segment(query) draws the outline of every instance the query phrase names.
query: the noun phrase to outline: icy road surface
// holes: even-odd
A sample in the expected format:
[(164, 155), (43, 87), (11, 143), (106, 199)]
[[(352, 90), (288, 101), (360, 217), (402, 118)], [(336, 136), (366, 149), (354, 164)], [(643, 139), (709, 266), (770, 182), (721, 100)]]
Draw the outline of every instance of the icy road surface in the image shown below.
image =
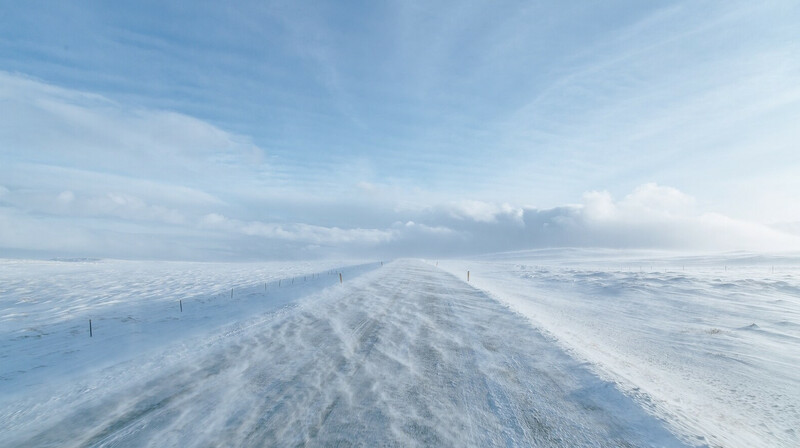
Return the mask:
[(14, 427), (0, 426), (6, 445), (43, 446), (560, 446), (684, 446), (662, 425), (609, 383), (602, 380), (548, 341), (524, 318), (451, 275), (419, 261), (398, 261), (310, 296), (280, 312), (260, 315), (231, 331), (162, 354), (112, 369), (32, 408), (20, 409)]

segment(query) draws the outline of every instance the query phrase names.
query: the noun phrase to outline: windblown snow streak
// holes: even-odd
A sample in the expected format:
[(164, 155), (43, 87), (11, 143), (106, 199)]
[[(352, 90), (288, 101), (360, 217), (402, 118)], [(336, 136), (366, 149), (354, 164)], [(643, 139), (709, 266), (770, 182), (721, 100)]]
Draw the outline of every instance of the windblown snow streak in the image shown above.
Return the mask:
[(420, 262), (399, 261), (318, 293), (281, 312), (263, 315), (231, 332), (182, 349), (109, 371), (90, 384), (79, 384), (17, 420), (17, 427), (0, 427), (15, 443), (45, 446), (297, 446), (361, 445), (372, 446), (683, 446), (657, 421), (609, 383), (603, 381), (545, 339), (527, 320), (448, 274)]

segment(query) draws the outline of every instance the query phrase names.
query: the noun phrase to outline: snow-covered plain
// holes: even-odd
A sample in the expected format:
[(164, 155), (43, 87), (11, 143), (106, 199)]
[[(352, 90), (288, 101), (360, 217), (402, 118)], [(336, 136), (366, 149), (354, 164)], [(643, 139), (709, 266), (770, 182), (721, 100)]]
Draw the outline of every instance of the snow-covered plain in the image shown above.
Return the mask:
[[(0, 444), (12, 446), (521, 446), (686, 446), (657, 418), (645, 411), (636, 401), (568, 355), (521, 316), (461, 280), (427, 263), (402, 259), (382, 266), (377, 263), (356, 265), (343, 269), (319, 264), (287, 265), (222, 265), (103, 262), (60, 263), (5, 261), (2, 267), (2, 394), (0, 398)], [(97, 322), (93, 339), (88, 337), (86, 324), (90, 316)], [(296, 289), (275, 284), (294, 276)], [(327, 271), (344, 272), (344, 285)], [(176, 300), (184, 300), (181, 314)]]
[(471, 260), (431, 261), (466, 281), (466, 271), (470, 270), (470, 284), (524, 315), (577, 358), (588, 361), (593, 371), (614, 383), (652, 413), (668, 421), (674, 431), (688, 439), (726, 447), (800, 447), (800, 268), (800, 256), (769, 256), (739, 253), (710, 256), (690, 256), (660, 253), (587, 250), (548, 250), (499, 254)]
[[(193, 336), (209, 334), (253, 316), (277, 310), (312, 292), (338, 282), (337, 272), (343, 272), (346, 278), (374, 269), (380, 263), (346, 262), (252, 263), (195, 263), (100, 260), (40, 261), (16, 260), (0, 260), (0, 396), (6, 398), (15, 394), (30, 395), (31, 391), (41, 387), (50, 387), (55, 380), (66, 379), (138, 356), (149, 350), (162, 350), (165, 345), (183, 341)], [(89, 318), (92, 322), (93, 337), (89, 339)]]
[[(800, 445), (797, 429), (800, 425), (800, 258), (735, 254), (720, 256), (680, 256), (661, 253), (561, 250), (497, 254), (472, 260), (369, 262), (261, 263), (185, 263), (106, 261), (0, 261), (0, 446), (258, 446), (267, 445), (526, 446), (658, 446), (791, 447)], [(87, 335), (91, 318), (94, 336)]]

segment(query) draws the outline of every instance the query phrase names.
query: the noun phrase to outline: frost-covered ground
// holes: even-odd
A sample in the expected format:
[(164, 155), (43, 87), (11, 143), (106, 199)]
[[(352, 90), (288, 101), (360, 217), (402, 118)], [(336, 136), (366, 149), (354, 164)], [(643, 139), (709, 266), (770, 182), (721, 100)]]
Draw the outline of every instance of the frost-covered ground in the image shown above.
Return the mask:
[[(0, 398), (0, 444), (12, 446), (514, 446), (686, 446), (634, 400), (554, 344), (524, 318), (458, 278), (420, 261), (401, 260), (381, 266), (375, 263), (342, 269), (323, 265), (217, 265), (110, 262), (68, 264), (7, 261), (2, 264), (2, 394)], [(90, 316), (96, 322), (94, 338), (88, 338), (86, 325)], [(344, 284), (338, 284), (338, 275), (327, 275), (328, 268), (344, 272)], [(294, 276), (295, 287), (276, 286)], [(183, 300), (185, 311), (181, 314), (176, 300)]]
[(685, 256), (657, 253), (572, 250), (555, 250), (499, 254), (468, 261), (439, 261), (437, 265), (466, 281), (466, 270), (470, 271), (470, 284), (524, 315), (577, 358), (588, 361), (596, 373), (613, 382), (654, 414), (667, 420), (675, 431), (695, 440), (725, 447), (800, 447), (800, 268), (800, 256), (764, 256), (738, 253), (715, 256)]
[[(198, 335), (208, 334), (256, 315), (276, 310), (312, 292), (338, 282), (337, 272), (343, 272), (346, 278), (373, 269), (380, 264), (348, 262), (254, 263), (203, 263), (147, 262), (105, 260), (48, 261), (0, 260), (0, 397), (6, 398), (16, 394), (28, 395), (37, 388), (50, 386), (54, 381), (66, 379), (138, 356), (145, 352)], [(93, 337), (89, 339), (89, 318), (92, 322)]]

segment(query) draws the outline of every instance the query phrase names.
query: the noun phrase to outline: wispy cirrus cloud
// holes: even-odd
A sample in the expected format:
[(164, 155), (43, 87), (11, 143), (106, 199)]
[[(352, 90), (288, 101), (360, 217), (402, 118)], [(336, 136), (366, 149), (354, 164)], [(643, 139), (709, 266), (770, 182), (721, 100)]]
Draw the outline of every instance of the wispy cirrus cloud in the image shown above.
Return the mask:
[(246, 137), (229, 133), (208, 123), (186, 115), (169, 111), (133, 108), (120, 104), (100, 95), (56, 87), (24, 76), (0, 72), (0, 99), (5, 106), (0, 113), (0, 135), (8, 158), (13, 162), (78, 169), (95, 172), (123, 175), (135, 179), (157, 179), (164, 182), (177, 181), (186, 184), (199, 183), (194, 177), (213, 176), (228, 179), (238, 171), (256, 171), (265, 168), (265, 152)]

